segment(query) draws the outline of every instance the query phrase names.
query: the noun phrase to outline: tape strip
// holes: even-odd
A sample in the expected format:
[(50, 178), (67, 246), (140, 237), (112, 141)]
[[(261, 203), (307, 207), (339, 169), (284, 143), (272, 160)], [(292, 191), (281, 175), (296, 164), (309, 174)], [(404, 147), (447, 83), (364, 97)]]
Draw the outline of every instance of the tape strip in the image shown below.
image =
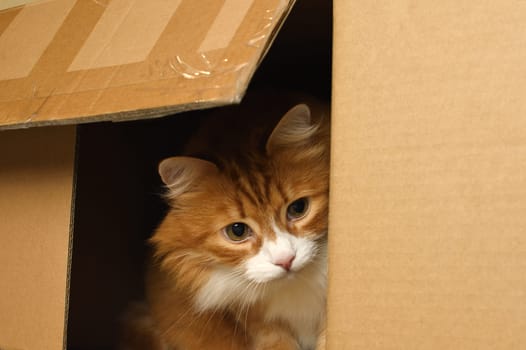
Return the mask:
[(29, 75), (34, 66), (50, 43), (68, 14), (76, 2), (76, 0), (57, 0), (32, 5), (28, 5), (22, 9), (5, 30), (0, 37), (0, 80), (23, 78)]
[(68, 71), (84, 70), (133, 63), (145, 60), (171, 18), (180, 4), (182, 0), (151, 0), (147, 1), (139, 0), (113, 0), (108, 7), (83, 46), (68, 69)]
[(218, 15), (211, 26), (205, 38), (199, 47), (198, 52), (206, 52), (218, 49), (227, 48), (250, 8), (254, 2), (254, 0), (226, 0), (223, 5)]

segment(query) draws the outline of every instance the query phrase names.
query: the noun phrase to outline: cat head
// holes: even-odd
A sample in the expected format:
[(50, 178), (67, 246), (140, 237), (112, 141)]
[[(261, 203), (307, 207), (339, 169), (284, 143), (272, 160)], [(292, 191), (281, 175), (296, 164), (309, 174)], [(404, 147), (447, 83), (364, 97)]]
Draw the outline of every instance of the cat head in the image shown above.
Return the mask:
[(198, 305), (203, 309), (221, 306), (225, 303), (235, 302), (235, 297), (229, 297), (233, 290), (250, 289), (254, 301), (272, 286), (285, 285), (307, 273), (320, 270), (320, 262), (324, 257), (326, 247), (329, 177), (328, 119), (311, 115), (311, 109), (303, 103), (289, 110), (276, 125), (260, 147), (243, 146), (254, 143), (239, 143), (242, 152), (234, 154), (215, 154), (212, 161), (189, 157), (172, 157), (160, 162), (159, 173), (168, 190), (167, 196), (172, 208), (152, 239), (162, 267), (175, 277), (176, 282), (197, 295)]

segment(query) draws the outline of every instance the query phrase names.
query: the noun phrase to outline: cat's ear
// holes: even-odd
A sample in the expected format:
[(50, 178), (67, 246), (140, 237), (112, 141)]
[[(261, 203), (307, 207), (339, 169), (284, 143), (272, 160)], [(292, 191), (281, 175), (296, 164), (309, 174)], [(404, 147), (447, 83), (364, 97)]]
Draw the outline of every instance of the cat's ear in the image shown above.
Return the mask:
[(309, 107), (305, 104), (298, 104), (290, 109), (281, 119), (271, 134), (266, 145), (266, 150), (268, 154), (272, 154), (276, 150), (282, 147), (300, 145), (307, 142), (317, 130), (317, 126), (312, 124), (311, 119), (311, 112)]
[(162, 180), (169, 189), (170, 190), (169, 197), (176, 197), (190, 189), (195, 184), (197, 180), (207, 174), (213, 174), (218, 170), (216, 165), (214, 163), (201, 159), (190, 157), (179, 156), (165, 159), (159, 164), (158, 170)]

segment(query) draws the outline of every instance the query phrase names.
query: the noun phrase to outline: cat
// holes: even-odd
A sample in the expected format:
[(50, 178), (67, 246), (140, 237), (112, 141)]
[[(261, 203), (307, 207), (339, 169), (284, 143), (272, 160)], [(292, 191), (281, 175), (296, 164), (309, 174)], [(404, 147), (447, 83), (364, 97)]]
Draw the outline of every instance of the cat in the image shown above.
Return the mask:
[(329, 111), (324, 106), (311, 100), (291, 107), (278, 122), (271, 103), (261, 107), (257, 112), (245, 117), (221, 116), (209, 122), (188, 145), (183, 155), (164, 159), (159, 166), (159, 174), (167, 189), (166, 198), (171, 208), (150, 240), (154, 250), (147, 281), (147, 303), (134, 309), (133, 335), (128, 334), (126, 344), (122, 349), (171, 350), (265, 350), (305, 350), (324, 349), (324, 328), (327, 278), (327, 241), (329, 178)]

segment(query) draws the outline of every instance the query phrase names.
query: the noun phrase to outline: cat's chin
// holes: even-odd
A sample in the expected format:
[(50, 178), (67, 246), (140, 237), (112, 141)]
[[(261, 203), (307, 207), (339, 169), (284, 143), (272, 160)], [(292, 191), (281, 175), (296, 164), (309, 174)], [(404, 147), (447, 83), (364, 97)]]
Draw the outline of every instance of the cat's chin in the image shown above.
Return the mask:
[(249, 283), (253, 283), (267, 287), (286, 287), (292, 283), (301, 282), (314, 277), (319, 274), (324, 274), (322, 258), (321, 256), (320, 258), (305, 262), (288, 271), (284, 270), (284, 269), (273, 266), (268, 267), (267, 273), (259, 269), (256, 276), (252, 278), (249, 272), (246, 273)]
[(284, 279), (288, 276), (292, 274), (291, 272), (281, 271), (272, 271), (275, 269), (271, 267), (267, 269), (263, 268), (253, 271), (247, 271), (246, 275), (249, 282), (261, 285), (272, 283)]
[[(316, 267), (317, 259), (298, 267), (287, 271), (274, 265), (260, 266), (256, 273), (252, 270), (245, 270), (243, 274), (239, 269), (220, 268), (214, 269), (209, 278), (199, 289), (195, 301), (197, 309), (201, 311), (222, 308), (240, 301), (244, 304), (249, 305), (267, 297), (269, 293), (288, 288), (292, 285), (301, 284), (313, 278), (315, 274), (319, 274), (320, 268)], [(242, 291), (244, 295), (240, 298), (239, 293), (234, 291)]]
[(262, 285), (271, 284), (276, 284), (283, 283), (283, 282), (295, 280), (297, 277), (297, 272), (289, 271), (284, 271), (270, 278), (263, 280), (260, 279), (256, 280), (251, 280), (254, 282)]
[(272, 285), (279, 288), (282, 287), (286, 287), (292, 283), (295, 283), (301, 280), (300, 273), (301, 272), (294, 272), (290, 271), (279, 275), (279, 276), (275, 277), (275, 278), (263, 283), (263, 284)]

